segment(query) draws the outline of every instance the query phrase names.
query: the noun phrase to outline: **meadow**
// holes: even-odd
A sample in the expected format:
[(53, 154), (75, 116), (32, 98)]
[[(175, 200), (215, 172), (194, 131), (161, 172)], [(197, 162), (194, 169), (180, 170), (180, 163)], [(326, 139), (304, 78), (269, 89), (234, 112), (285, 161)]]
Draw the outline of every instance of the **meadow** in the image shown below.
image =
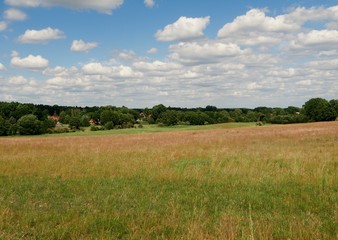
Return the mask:
[(262, 126), (226, 124), (210, 127), (154, 129), (150, 128), (92, 133), (87, 132), (70, 135), (23, 137), (5, 137), (0, 139), (0, 239), (280, 239), (336, 239), (338, 214), (337, 196), (338, 134), (338, 122)]

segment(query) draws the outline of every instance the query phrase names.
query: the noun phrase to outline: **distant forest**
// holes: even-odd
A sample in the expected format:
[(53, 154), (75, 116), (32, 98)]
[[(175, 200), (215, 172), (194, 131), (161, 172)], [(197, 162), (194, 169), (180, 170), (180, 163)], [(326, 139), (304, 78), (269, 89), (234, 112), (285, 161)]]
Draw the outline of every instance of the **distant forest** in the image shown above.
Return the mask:
[(267, 123), (274, 124), (281, 124), (302, 123), (314, 121), (333, 121), (337, 119), (338, 115), (338, 100), (334, 99), (329, 101), (322, 98), (312, 98), (304, 104), (302, 108), (291, 106), (284, 108), (258, 107), (253, 109), (243, 108), (218, 108), (214, 106), (207, 106), (204, 108), (185, 108), (167, 107), (161, 104), (155, 106), (151, 108), (139, 109), (130, 109), (126, 107), (105, 106), (83, 107), (75, 107), (67, 106), (32, 104), (13, 102), (0, 102), (0, 136), (23, 135), (33, 135), (49, 133), (60, 133), (83, 130), (89, 127), (92, 131), (139, 127), (143, 127), (144, 124), (157, 124), (161, 126), (186, 125), (201, 125), (234, 122), (257, 122), (257, 125), (263, 125)]

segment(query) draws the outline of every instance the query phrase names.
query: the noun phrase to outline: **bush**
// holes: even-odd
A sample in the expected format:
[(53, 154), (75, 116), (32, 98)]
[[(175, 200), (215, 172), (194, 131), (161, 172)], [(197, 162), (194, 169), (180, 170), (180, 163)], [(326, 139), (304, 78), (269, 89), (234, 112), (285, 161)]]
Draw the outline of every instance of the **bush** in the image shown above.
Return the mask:
[(18, 130), (19, 134), (24, 135), (37, 135), (42, 133), (43, 131), (42, 123), (38, 119), (35, 115), (31, 114), (30, 114), (22, 116), (20, 119), (19, 119), (17, 124), (18, 126)]
[(57, 123), (53, 120), (49, 118), (45, 119), (42, 123), (44, 133), (45, 131), (46, 133), (48, 129), (52, 129), (55, 128), (56, 124)]
[(110, 130), (114, 128), (114, 125), (112, 121), (107, 122), (104, 126), (104, 127), (106, 130)]
[(49, 129), (48, 128), (47, 133), (54, 134), (68, 133), (69, 132), (69, 128), (65, 127), (57, 127), (53, 129)]
[(100, 131), (104, 130), (104, 127), (95, 125), (92, 125), (90, 128), (91, 131)]

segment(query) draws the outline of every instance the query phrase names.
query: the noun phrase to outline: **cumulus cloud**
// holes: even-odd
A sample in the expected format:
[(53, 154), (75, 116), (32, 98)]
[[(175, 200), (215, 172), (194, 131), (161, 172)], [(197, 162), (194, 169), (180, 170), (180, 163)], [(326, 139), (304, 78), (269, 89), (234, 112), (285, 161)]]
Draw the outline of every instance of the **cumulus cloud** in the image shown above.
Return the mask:
[(148, 50), (147, 53), (150, 54), (154, 54), (158, 53), (158, 49), (156, 48), (152, 48)]
[(6, 70), (5, 66), (0, 62), (0, 71), (2, 71)]
[(153, 0), (144, 0), (144, 4), (148, 7), (152, 8), (155, 4), (155, 1)]
[(240, 32), (256, 31), (265, 32), (288, 32), (298, 30), (300, 26), (291, 22), (288, 22), (284, 15), (275, 17), (275, 18), (267, 16), (263, 10), (257, 9), (252, 9), (245, 14), (247, 15), (236, 17), (234, 21), (230, 23), (225, 24), (218, 32), (217, 36), (220, 38), (225, 38), (235, 33)]
[(94, 42), (85, 42), (82, 40), (74, 40), (72, 43), (71, 47), (71, 51), (76, 52), (87, 52), (92, 49), (97, 47), (98, 45), (98, 43)]
[(32, 55), (28, 55), (28, 56), (24, 58), (20, 58), (17, 54), (14, 54), (11, 60), (11, 65), (18, 68), (25, 68), (34, 70), (35, 69), (42, 69), (48, 67), (49, 61), (41, 56), (39, 55), (36, 56)]
[(45, 75), (50, 75), (60, 77), (73, 77), (78, 75), (78, 68), (73, 66), (73, 67), (68, 68), (61, 66), (57, 66), (53, 68), (48, 68), (43, 71), (42, 73)]
[(299, 33), (297, 39), (291, 42), (291, 47), (294, 48), (309, 48), (316, 47), (320, 49), (331, 49), (337, 47), (338, 47), (338, 31), (334, 30), (313, 30), (307, 33)]
[(26, 30), (24, 34), (20, 36), (19, 35), (18, 41), (22, 43), (45, 43), (51, 40), (56, 40), (60, 39), (65, 38), (65, 36), (63, 32), (61, 30), (57, 29), (53, 29), (49, 27), (48, 28), (40, 30)]
[(208, 25), (210, 21), (210, 17), (209, 16), (200, 18), (190, 18), (182, 16), (175, 23), (167, 25), (163, 30), (158, 30), (156, 34), (155, 35), (157, 40), (160, 41), (182, 41), (197, 38), (203, 37), (204, 35), (203, 31)]
[(7, 27), (7, 23), (3, 21), (0, 21), (0, 31), (4, 31)]
[(338, 63), (338, 59), (331, 59), (333, 60), (328, 60), (312, 61), (307, 64), (307, 68), (308, 67), (312, 69), (323, 70), (337, 70)]
[(94, 63), (89, 63), (83, 66), (82, 69), (84, 74), (87, 75), (102, 75), (112, 77), (128, 78), (133, 77), (141, 77), (142, 74), (138, 72), (135, 72), (131, 67), (122, 65), (118, 66), (106, 66), (102, 64), (97, 62), (92, 62)]
[(20, 10), (12, 8), (7, 10), (4, 13), (4, 18), (9, 21), (21, 21), (26, 20), (27, 16), (25, 13)]
[(168, 72), (176, 70), (182, 69), (183, 66), (179, 64), (170, 62), (165, 62), (157, 60), (156, 61), (150, 62), (141, 61), (139, 62), (135, 62), (133, 65), (136, 69), (140, 71), (149, 73), (150, 72)]
[(107, 14), (111, 14), (113, 10), (117, 8), (123, 4), (124, 0), (102, 0), (98, 1), (88, 0), (73, 0), (69, 1), (61, 0), (5, 0), (5, 3), (11, 6), (20, 7), (43, 7), (58, 6), (75, 9), (86, 9), (93, 10)]
[(171, 45), (169, 50), (173, 52), (171, 55), (171, 59), (183, 62), (190, 63), (203, 63), (216, 62), (221, 60), (219, 59), (237, 56), (242, 54), (246, 51), (241, 50), (239, 46), (235, 44), (231, 43), (211, 42), (212, 41), (203, 43), (192, 42), (180, 43), (176, 45)]
[(291, 9), (289, 13), (285, 15), (285, 19), (286, 17), (290, 22), (294, 22), (301, 25), (309, 21), (313, 21), (330, 20), (337, 21), (338, 19), (338, 5), (331, 7), (327, 8), (321, 7), (314, 7), (308, 8), (302, 7), (298, 7), (294, 9)]
[(10, 77), (9, 79), (9, 83), (17, 85), (24, 84), (28, 82), (28, 81), (25, 77), (21, 76), (13, 76), (15, 77)]
[[(167, 34), (165, 38), (180, 42), (172, 43), (168, 48), (169, 54), (160, 58), (139, 56), (131, 50), (114, 50), (111, 59), (89, 62), (80, 68), (61, 66), (55, 66), (38, 68), (38, 64), (29, 68), (28, 62), (37, 62), (39, 56), (29, 56), (21, 59), (17, 52), (12, 52), (12, 66), (16, 67), (15, 60), (30, 69), (40, 69), (33, 74), (42, 74), (34, 85), (28, 80), (19, 76), (0, 78), (1, 83), (5, 83), (0, 89), (0, 97), (7, 99), (13, 97), (20, 100), (25, 99), (23, 93), (30, 97), (35, 96), (46, 103), (72, 105), (97, 105), (112, 104), (131, 107), (150, 107), (159, 103), (170, 106), (196, 107), (211, 104), (222, 107), (286, 106), (291, 105), (299, 106), (313, 96), (322, 96), (328, 99), (337, 98), (338, 87), (337, 80), (338, 38), (336, 25), (338, 18), (338, 6), (328, 8), (322, 7), (289, 9), (284, 15), (272, 16), (267, 10), (253, 9), (227, 23), (218, 31), (219, 35), (214, 39), (203, 38), (205, 26), (197, 26), (196, 20), (189, 28), (196, 30), (184, 31), (183, 23), (175, 22), (158, 32)], [(157, 48), (147, 50), (148, 54), (156, 53)]]

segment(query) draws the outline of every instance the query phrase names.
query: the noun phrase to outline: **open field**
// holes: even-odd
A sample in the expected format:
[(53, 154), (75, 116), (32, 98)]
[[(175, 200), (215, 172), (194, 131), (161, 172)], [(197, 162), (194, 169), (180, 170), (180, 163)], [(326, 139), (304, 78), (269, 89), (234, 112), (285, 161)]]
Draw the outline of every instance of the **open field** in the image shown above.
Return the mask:
[(198, 130), (221, 129), (227, 128), (226, 129), (232, 128), (247, 127), (251, 127), (257, 124), (254, 122), (243, 122), (245, 123), (231, 122), (233, 123), (214, 124), (197, 126), (191, 125), (184, 125), (166, 126), (160, 127), (156, 124), (148, 125), (150, 124), (144, 124), (142, 128), (137, 128), (139, 127), (134, 128), (118, 129), (99, 131), (90, 131), (90, 127), (84, 128), (83, 127), (84, 131), (79, 131), (66, 133), (56, 134), (47, 134), (44, 136), (87, 136), (110, 135), (133, 134), (149, 133), (170, 132), (175, 131)]
[(89, 136), (71, 136), (0, 138), (0, 239), (277, 239), (336, 239), (338, 214), (337, 195), (338, 137), (338, 122), (235, 128), (226, 128), (183, 131)]

